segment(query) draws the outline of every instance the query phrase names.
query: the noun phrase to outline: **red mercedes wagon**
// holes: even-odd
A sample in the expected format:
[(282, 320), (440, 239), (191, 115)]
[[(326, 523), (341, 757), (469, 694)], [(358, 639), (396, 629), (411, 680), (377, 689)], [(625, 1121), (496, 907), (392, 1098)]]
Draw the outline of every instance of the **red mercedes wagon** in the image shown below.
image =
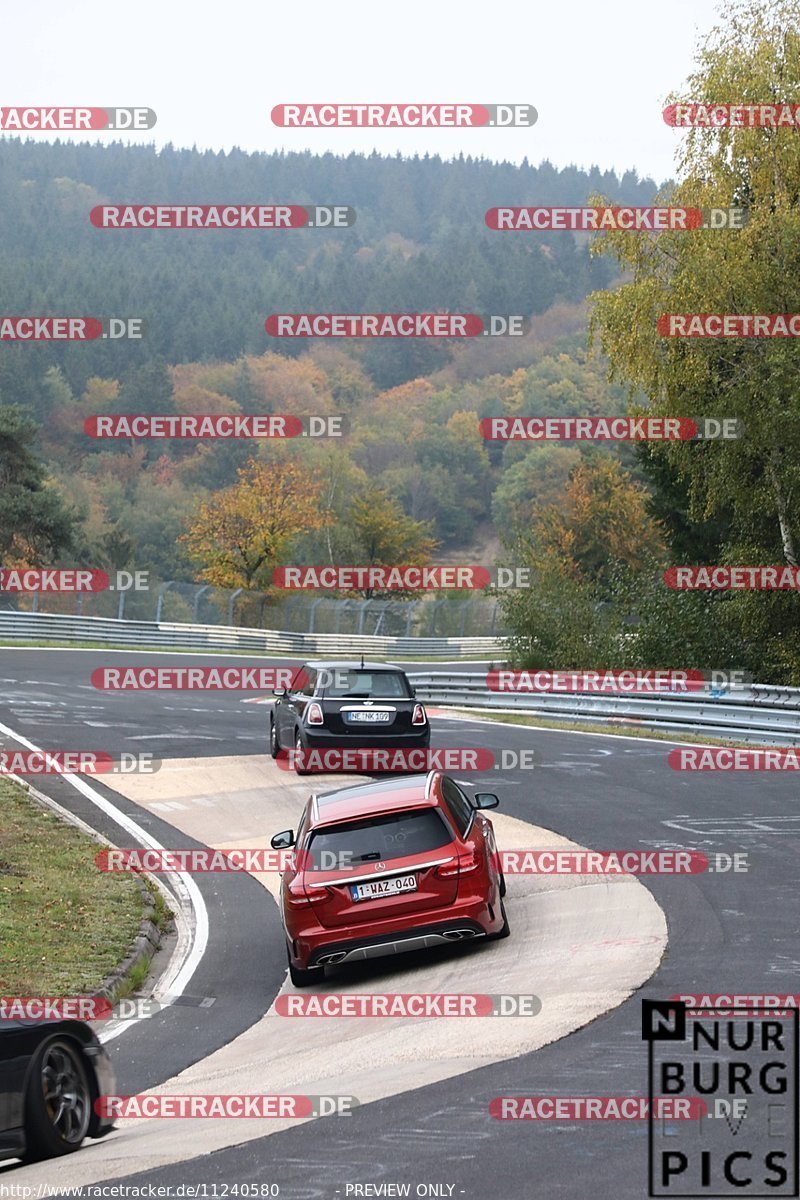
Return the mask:
[(471, 800), (452, 778), (437, 770), (426, 774), (370, 783), (310, 796), (298, 828), (277, 833), (270, 842), (275, 849), (295, 848), (293, 863), (282, 875), (280, 901), (292, 983), (302, 987), (324, 979), (324, 967), (478, 938), (500, 939), (510, 932), (502, 897), (506, 894), (491, 821), (481, 811), (498, 806), (496, 795), (478, 792)]

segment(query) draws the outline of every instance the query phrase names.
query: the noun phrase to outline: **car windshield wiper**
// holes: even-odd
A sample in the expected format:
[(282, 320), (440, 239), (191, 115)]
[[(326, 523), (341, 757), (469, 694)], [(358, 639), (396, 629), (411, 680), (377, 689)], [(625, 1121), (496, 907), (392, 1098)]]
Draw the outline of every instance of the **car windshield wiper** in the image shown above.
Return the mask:
[(371, 861), (378, 860), (382, 857), (379, 851), (373, 851), (375, 852), (370, 852), (354, 857), (352, 861)]

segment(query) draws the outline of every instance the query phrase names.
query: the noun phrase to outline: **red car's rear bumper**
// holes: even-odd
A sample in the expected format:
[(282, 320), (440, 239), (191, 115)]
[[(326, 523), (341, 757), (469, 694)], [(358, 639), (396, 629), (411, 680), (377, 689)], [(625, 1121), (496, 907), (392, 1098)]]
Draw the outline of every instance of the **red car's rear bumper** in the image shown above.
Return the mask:
[(353, 961), (428, 948), (450, 942), (471, 940), (499, 932), (503, 925), (498, 887), (489, 886), (489, 897), (471, 892), (444, 908), (427, 910), (386, 920), (328, 927), (321, 926), (313, 912), (303, 913), (301, 921), (293, 912), (287, 931), (291, 958), (295, 966), (301, 969), (331, 963)]

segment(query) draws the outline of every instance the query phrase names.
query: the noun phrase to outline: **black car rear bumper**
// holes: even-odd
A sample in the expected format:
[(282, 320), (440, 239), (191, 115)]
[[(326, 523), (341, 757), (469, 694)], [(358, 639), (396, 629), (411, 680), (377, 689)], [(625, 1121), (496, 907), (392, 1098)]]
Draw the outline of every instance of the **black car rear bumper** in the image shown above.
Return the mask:
[(304, 745), (309, 749), (375, 749), (379, 748), (404, 750), (409, 749), (428, 749), (430, 745), (430, 728), (427, 726), (419, 732), (407, 733), (366, 733), (360, 730), (347, 734), (330, 732), (322, 728), (304, 728), (302, 738)]

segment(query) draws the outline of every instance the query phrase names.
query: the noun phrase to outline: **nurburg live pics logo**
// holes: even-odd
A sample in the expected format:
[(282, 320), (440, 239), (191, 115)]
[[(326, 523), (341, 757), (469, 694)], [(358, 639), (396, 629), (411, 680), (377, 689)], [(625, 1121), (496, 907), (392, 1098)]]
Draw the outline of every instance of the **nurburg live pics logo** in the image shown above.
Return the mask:
[(700, 1096), (706, 1102), (707, 1114), (694, 1128), (648, 1121), (648, 1195), (652, 1197), (798, 1197), (798, 1009), (785, 1010), (759, 1005), (691, 1005), (672, 999), (660, 1001), (642, 1000), (642, 1036), (648, 1047), (648, 1096)]

